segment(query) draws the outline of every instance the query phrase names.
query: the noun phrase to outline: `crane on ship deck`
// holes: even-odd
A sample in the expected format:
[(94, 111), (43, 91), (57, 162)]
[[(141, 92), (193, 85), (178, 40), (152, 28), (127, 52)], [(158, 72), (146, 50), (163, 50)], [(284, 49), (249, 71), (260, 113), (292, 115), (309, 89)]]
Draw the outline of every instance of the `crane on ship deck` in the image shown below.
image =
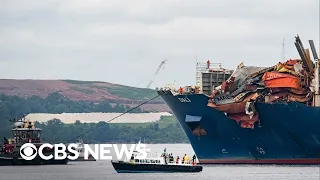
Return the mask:
[(148, 84), (146, 88), (149, 88), (153, 82), (153, 79), (159, 72), (162, 66), (166, 63), (167, 59), (166, 59), (162, 61), (161, 62), (154, 74), (153, 78), (152, 78)]

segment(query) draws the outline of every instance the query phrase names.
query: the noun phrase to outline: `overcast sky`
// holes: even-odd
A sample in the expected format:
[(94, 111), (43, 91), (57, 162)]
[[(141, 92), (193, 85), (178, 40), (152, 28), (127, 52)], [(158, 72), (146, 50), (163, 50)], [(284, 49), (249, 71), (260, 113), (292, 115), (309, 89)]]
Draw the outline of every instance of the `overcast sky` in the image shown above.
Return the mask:
[(169, 59), (154, 81), (152, 88), (176, 81), (176, 86), (195, 84), (195, 70), (196, 60), (204, 62), (209, 59), (213, 62), (223, 63), (226, 68), (234, 68), (243, 61), (246, 65), (263, 66), (271, 66), (282, 60), (282, 38), (285, 37), (285, 58), (298, 57), (294, 42), (294, 35), (299, 34), (304, 44), (305, 48), (309, 47), (308, 40), (314, 39), (319, 54), (319, 0), (150, 0), (59, 0), (0, 0), (0, 78), (31, 79), (61, 79), (96, 80), (135, 86), (145, 87), (162, 60)]

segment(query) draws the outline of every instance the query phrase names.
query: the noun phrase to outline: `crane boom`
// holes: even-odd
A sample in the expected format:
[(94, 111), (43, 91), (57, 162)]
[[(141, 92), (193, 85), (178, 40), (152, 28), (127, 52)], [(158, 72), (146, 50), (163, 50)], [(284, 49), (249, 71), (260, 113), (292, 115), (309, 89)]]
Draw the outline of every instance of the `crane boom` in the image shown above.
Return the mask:
[[(159, 72), (161, 68), (165, 63), (167, 60), (168, 59), (161, 61), (161, 62), (156, 71), (154, 74), (155, 77)], [(152, 79), (151, 79), (146, 88), (149, 88), (153, 81)]]

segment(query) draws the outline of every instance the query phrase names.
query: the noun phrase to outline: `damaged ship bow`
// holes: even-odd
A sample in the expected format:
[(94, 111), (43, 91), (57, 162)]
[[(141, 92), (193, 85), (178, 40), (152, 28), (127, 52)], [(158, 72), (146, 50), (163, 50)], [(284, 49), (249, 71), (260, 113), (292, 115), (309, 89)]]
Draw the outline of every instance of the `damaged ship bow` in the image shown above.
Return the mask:
[[(207, 62), (206, 72), (201, 72), (201, 81), (200, 86), (192, 87), (186, 87), (177, 91), (171, 89), (167, 90), (162, 89), (157, 91), (172, 111), (184, 130), (201, 164), (256, 164), (320, 164), (320, 127), (319, 70), (318, 57), (312, 40), (309, 41), (314, 62), (310, 58), (309, 50), (304, 48), (299, 37), (297, 35), (295, 45), (302, 59), (291, 59), (277, 64), (271, 67), (256, 67), (239, 65), (236, 70), (231, 72), (224, 69), (209, 69), (210, 61)], [(220, 83), (218, 87), (211, 87), (215, 83)], [(209, 83), (209, 89), (205, 86)], [(224, 79), (220, 84), (222, 76)]]

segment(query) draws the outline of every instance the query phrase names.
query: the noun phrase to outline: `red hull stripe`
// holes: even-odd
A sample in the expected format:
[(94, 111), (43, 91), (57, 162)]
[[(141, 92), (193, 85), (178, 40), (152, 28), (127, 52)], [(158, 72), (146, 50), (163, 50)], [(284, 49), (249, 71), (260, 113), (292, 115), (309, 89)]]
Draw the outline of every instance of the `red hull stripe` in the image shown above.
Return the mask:
[(200, 158), (199, 163), (204, 164), (320, 164), (320, 159), (273, 159), (257, 160), (245, 159), (241, 160), (231, 159), (201, 159)]

